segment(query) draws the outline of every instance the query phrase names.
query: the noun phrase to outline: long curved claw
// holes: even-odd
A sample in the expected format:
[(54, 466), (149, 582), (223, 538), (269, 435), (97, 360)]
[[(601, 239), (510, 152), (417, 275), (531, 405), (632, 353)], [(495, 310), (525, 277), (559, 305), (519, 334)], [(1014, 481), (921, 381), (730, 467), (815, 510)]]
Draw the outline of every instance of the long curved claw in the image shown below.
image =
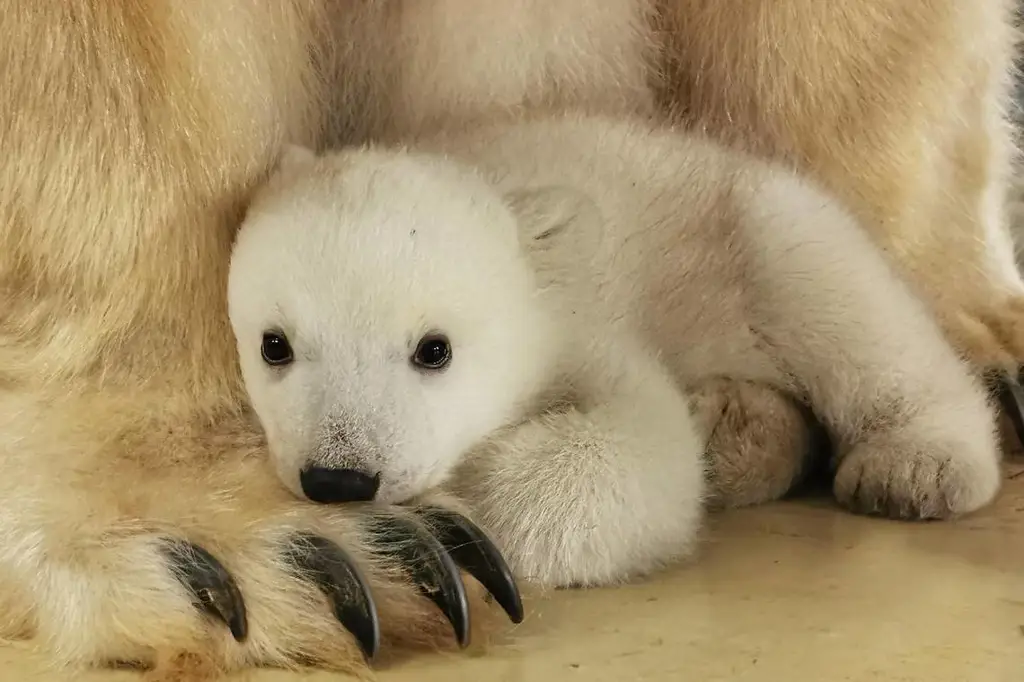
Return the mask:
[(192, 593), (196, 607), (211, 616), (225, 623), (236, 641), (241, 642), (247, 638), (247, 618), (244, 600), (233, 578), (219, 561), (203, 548), (190, 542), (179, 540), (170, 540), (164, 549), (175, 577)]
[(398, 515), (377, 517), (371, 531), (375, 535), (376, 543), (398, 559), (409, 573), (422, 595), (432, 600), (442, 611), (453, 627), (459, 646), (463, 648), (469, 644), (470, 622), (468, 600), (458, 567), (439, 540), (435, 538), (428, 527), (415, 519)]
[(434, 531), (441, 543), (458, 565), (464, 569), (480, 582), (495, 599), (514, 623), (522, 622), (524, 614), (521, 596), (515, 580), (504, 558), (494, 544), (480, 528), (460, 514), (438, 507), (427, 507), (416, 511), (420, 516)]
[(380, 628), (378, 612), (367, 581), (347, 553), (331, 540), (312, 534), (301, 534), (292, 537), (286, 555), (300, 571), (306, 574), (324, 593), (331, 601), (336, 618), (356, 639), (367, 659), (372, 660), (380, 648)]

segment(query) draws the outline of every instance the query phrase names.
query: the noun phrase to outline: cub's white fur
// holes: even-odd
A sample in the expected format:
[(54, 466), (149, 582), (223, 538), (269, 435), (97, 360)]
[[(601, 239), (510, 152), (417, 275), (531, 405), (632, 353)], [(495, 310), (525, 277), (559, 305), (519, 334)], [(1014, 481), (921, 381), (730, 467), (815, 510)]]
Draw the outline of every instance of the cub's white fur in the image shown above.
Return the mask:
[[(381, 476), (380, 501), (401, 503), (442, 484), (460, 493), (499, 540), (517, 571), (547, 585), (606, 583), (644, 572), (689, 550), (698, 529), (704, 488), (704, 435), (691, 417), (685, 390), (717, 377), (751, 381), (794, 394), (811, 404), (837, 442), (836, 495), (851, 507), (898, 516), (941, 517), (977, 509), (992, 499), (999, 485), (999, 456), (985, 395), (944, 341), (933, 318), (887, 265), (847, 212), (818, 190), (784, 170), (677, 131), (599, 117), (571, 116), (486, 125), (419, 139), (414, 148), (363, 148), (318, 157), (293, 149), (251, 207), (234, 251), (228, 299), (246, 383), (282, 478), (298, 494), (298, 471), (309, 464), (353, 468)], [(423, 372), (409, 360), (420, 337), (441, 331), (452, 340), (453, 360), (444, 372)], [(260, 361), (261, 335), (272, 327), (288, 334), (297, 360), (285, 370)]]

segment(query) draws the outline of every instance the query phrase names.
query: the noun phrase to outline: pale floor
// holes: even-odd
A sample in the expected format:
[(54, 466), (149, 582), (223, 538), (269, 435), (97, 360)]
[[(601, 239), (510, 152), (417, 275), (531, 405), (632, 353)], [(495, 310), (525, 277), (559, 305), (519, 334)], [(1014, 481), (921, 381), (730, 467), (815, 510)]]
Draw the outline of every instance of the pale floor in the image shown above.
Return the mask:
[[(993, 508), (954, 523), (911, 524), (854, 517), (834, 508), (827, 500), (792, 501), (713, 517), (700, 559), (646, 582), (623, 588), (559, 593), (528, 603), (529, 617), (514, 633), (513, 644), (497, 646), (484, 656), (469, 654), (419, 657), (378, 675), (380, 682), (467, 682), (679, 680), (689, 682), (847, 682), (1024, 682), (1024, 464), (1017, 460), (1008, 465), (1006, 488)], [(134, 682), (138, 675), (126, 672), (68, 676), (46, 671), (25, 644), (0, 647), (0, 679), (4, 682)], [(268, 671), (239, 678), (253, 682), (326, 682), (342, 678), (329, 674), (295, 675)]]

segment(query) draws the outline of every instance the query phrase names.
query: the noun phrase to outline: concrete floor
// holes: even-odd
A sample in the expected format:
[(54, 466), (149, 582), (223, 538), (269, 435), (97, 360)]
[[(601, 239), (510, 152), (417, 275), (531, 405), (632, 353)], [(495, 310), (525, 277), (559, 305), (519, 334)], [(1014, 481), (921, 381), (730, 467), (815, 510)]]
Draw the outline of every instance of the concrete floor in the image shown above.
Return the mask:
[[(802, 499), (712, 517), (702, 555), (691, 565), (676, 568), (643, 583), (616, 589), (559, 592), (528, 603), (529, 616), (508, 641), (485, 653), (419, 657), (378, 674), (379, 682), (495, 682), (656, 680), (754, 682), (1024, 682), (1024, 461), (1016, 458), (1008, 462), (1006, 487), (994, 507), (953, 523), (911, 524), (855, 517), (834, 508), (828, 499)], [(140, 679), (135, 673), (117, 672), (71, 675), (47, 672), (27, 643), (0, 646), (0, 680), (14, 682), (130, 682)], [(325, 682), (344, 678), (323, 673), (296, 675), (266, 671), (238, 678), (253, 682)]]

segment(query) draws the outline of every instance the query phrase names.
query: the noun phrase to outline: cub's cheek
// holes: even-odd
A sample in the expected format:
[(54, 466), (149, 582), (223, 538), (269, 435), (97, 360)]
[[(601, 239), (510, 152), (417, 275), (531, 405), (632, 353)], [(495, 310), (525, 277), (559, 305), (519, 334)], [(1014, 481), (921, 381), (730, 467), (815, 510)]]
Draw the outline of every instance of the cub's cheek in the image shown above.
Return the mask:
[(306, 448), (294, 445), (288, 431), (278, 431), (272, 427), (265, 430), (267, 445), (267, 453), (268, 463), (273, 469), (280, 482), (294, 495), (301, 499), (305, 499), (305, 495), (302, 489), (300, 477), (300, 472), (306, 461)]
[(382, 489), (379, 491), (375, 501), (384, 505), (401, 505), (410, 501), (414, 497), (398, 489), (392, 488)]
[(382, 481), (376, 499), (383, 504), (405, 504), (413, 501), (418, 497), (430, 492), (439, 484), (443, 477), (431, 475), (431, 471), (406, 469), (392, 473), (386, 471), (382, 473)]
[(271, 459), (273, 467), (278, 478), (283, 485), (295, 496), (300, 499), (307, 499), (302, 489), (298, 467), (271, 455)]

